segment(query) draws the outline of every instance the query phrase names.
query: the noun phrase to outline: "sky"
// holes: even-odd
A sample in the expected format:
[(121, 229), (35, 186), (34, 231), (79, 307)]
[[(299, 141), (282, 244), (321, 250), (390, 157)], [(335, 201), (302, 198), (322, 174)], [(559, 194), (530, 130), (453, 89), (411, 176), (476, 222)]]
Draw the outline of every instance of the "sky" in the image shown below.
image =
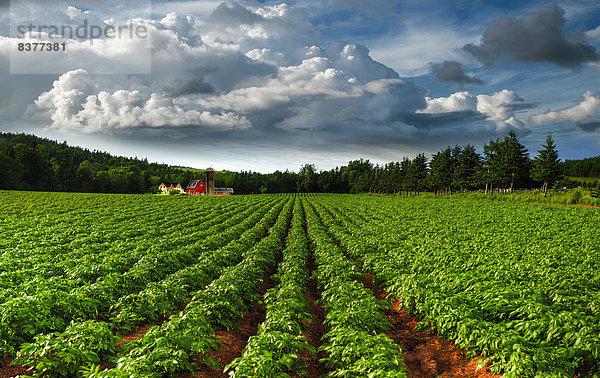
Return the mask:
[[(162, 1), (136, 0), (127, 1), (0, 0), (0, 131), (29, 133), (88, 148), (173, 165), (239, 171), (297, 170), (307, 162), (324, 171), (360, 158), (382, 164), (423, 153), (430, 155), (448, 146), (472, 144), (481, 152), (484, 143), (504, 137), (512, 128), (533, 157), (549, 133), (555, 140), (562, 160), (600, 156), (600, 3), (596, 0), (533, 1), (331, 0), (261, 1), (226, 1), (198, 0)], [(104, 32), (95, 39), (44, 29), (23, 29), (27, 26), (96, 26)], [(41, 42), (65, 43), (64, 51), (18, 52), (19, 43)], [(141, 36), (111, 34), (123, 26), (146, 32)]]

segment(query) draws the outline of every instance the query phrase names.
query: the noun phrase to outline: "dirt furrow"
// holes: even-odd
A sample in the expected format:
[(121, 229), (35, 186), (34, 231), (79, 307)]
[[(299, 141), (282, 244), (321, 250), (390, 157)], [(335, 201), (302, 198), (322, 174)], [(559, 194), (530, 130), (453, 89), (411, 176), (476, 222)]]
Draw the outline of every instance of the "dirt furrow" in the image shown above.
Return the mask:
[[(482, 358), (478, 356), (468, 360), (465, 350), (459, 348), (451, 341), (438, 337), (434, 331), (418, 330), (419, 320), (413, 315), (402, 309), (400, 300), (396, 300), (393, 304), (392, 308), (384, 311), (392, 325), (385, 334), (402, 347), (404, 361), (409, 377), (422, 377), (426, 378), (443, 377), (454, 377), (458, 378), (475, 377), (489, 378), (501, 376), (491, 373), (489, 366), (485, 366), (477, 371), (478, 363), (473, 360)], [(366, 274), (362, 280), (365, 287), (370, 288), (378, 299), (386, 299), (388, 293), (380, 286), (374, 284), (374, 278), (373, 274)]]
[(1, 360), (0, 367), (0, 378), (10, 378), (18, 376), (28, 375), (28, 369), (22, 365), (11, 365), (13, 358), (5, 358)]
[[(235, 358), (239, 357), (246, 346), (249, 338), (257, 334), (258, 327), (265, 319), (265, 310), (262, 301), (255, 301), (253, 304), (254, 311), (244, 311), (238, 328), (231, 330), (216, 330), (215, 335), (222, 340), (220, 343), (220, 348), (210, 352), (208, 356), (218, 361), (220, 368), (215, 370), (199, 361), (194, 361), (200, 365), (200, 370), (194, 373), (184, 373), (179, 376), (184, 377), (221, 377), (225, 378), (229, 376), (223, 372), (223, 368), (233, 361)], [(272, 280), (269, 273), (265, 278), (259, 291), (261, 299), (267, 291), (277, 285), (277, 281)]]
[(308, 259), (309, 279), (307, 286), (306, 296), (309, 302), (312, 321), (311, 323), (303, 322), (303, 325), (307, 331), (303, 332), (309, 344), (318, 351), (315, 355), (304, 351), (301, 355), (307, 368), (307, 377), (319, 377), (329, 372), (325, 365), (318, 360), (327, 357), (326, 353), (317, 349), (322, 345), (323, 336), (327, 331), (324, 322), (326, 313), (322, 306), (318, 303), (321, 297), (316, 280), (312, 275), (316, 268), (314, 259), (311, 254)]
[[(220, 348), (212, 351), (207, 355), (219, 363), (219, 368), (215, 369), (205, 364), (196, 357), (193, 361), (200, 366), (199, 370), (193, 373), (188, 372), (180, 374), (180, 377), (229, 377), (223, 371), (224, 367), (231, 363), (235, 358), (240, 357), (250, 338), (258, 333), (258, 327), (266, 318), (266, 311), (262, 299), (269, 289), (276, 287), (279, 284), (270, 277), (276, 272), (283, 258), (282, 252), (278, 252), (275, 263), (271, 270), (264, 278), (258, 293), (261, 300), (253, 302), (252, 306), (255, 311), (243, 311), (238, 329), (228, 330), (219, 330), (215, 331), (215, 335), (220, 339)], [(290, 214), (284, 234), (286, 239), (290, 232), (293, 215)], [(263, 239), (269, 235), (268, 229), (263, 236)]]

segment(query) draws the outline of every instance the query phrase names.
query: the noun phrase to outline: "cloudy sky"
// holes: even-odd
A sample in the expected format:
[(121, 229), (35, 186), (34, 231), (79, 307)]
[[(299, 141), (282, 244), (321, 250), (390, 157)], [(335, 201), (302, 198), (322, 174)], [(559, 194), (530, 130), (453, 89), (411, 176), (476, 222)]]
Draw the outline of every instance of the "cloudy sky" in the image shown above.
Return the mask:
[[(562, 158), (582, 158), (600, 155), (600, 3), (596, 0), (533, 1), (351, 0), (239, 1), (227, 2), (204, 0), (116, 2), (112, 0), (80, 1), (0, 0), (0, 131), (25, 132), (120, 155), (146, 157), (151, 161), (202, 168), (263, 171), (298, 170), (303, 163), (313, 163), (320, 169), (328, 169), (361, 157), (382, 164), (422, 152), (430, 154), (449, 145), (473, 143), (480, 151), (484, 142), (503, 136), (512, 128), (533, 154), (549, 133), (555, 137)], [(146, 30), (147, 39), (105, 34), (92, 40), (49, 30), (20, 33), (26, 25), (65, 26), (94, 25), (113, 32), (121, 25)], [(65, 51), (18, 52), (18, 43), (46, 41), (65, 43)]]

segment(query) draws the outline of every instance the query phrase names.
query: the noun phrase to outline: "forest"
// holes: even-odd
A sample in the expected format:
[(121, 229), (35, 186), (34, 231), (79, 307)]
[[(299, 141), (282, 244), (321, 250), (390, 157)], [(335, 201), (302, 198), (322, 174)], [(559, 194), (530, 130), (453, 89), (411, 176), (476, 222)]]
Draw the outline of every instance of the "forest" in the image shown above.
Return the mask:
[[(582, 186), (595, 187), (598, 180), (573, 181), (572, 177), (600, 177), (600, 157), (560, 162), (554, 142), (550, 135), (535, 156), (531, 156), (527, 150), (518, 140), (513, 131), (502, 139), (491, 140), (483, 146), (483, 154), (479, 154), (473, 145), (448, 147), (427, 158), (425, 154), (381, 165), (362, 159), (351, 161), (345, 166), (320, 171), (312, 164), (304, 164), (299, 172), (277, 171), (268, 174), (246, 171), (235, 172), (217, 171), (215, 177), (217, 187), (233, 187), (236, 194), (315, 192), (344, 193), (415, 193), (430, 191), (440, 194), (478, 190), (489, 192), (523, 189)], [(108, 153), (76, 147), (32, 135), (0, 133), (0, 189), (46, 191), (111, 193), (154, 193), (161, 181), (180, 182), (184, 187), (190, 181), (205, 176), (202, 170), (184, 168), (149, 162), (145, 159), (112, 156)]]

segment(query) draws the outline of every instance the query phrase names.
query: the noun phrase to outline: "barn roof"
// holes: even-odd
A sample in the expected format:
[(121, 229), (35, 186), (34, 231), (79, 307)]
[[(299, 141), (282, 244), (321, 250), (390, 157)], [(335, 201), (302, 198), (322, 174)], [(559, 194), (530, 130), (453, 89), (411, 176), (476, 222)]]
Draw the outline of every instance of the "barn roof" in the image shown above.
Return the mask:
[(195, 189), (199, 183), (204, 182), (201, 180), (193, 180), (193, 181), (189, 183), (186, 189)]

